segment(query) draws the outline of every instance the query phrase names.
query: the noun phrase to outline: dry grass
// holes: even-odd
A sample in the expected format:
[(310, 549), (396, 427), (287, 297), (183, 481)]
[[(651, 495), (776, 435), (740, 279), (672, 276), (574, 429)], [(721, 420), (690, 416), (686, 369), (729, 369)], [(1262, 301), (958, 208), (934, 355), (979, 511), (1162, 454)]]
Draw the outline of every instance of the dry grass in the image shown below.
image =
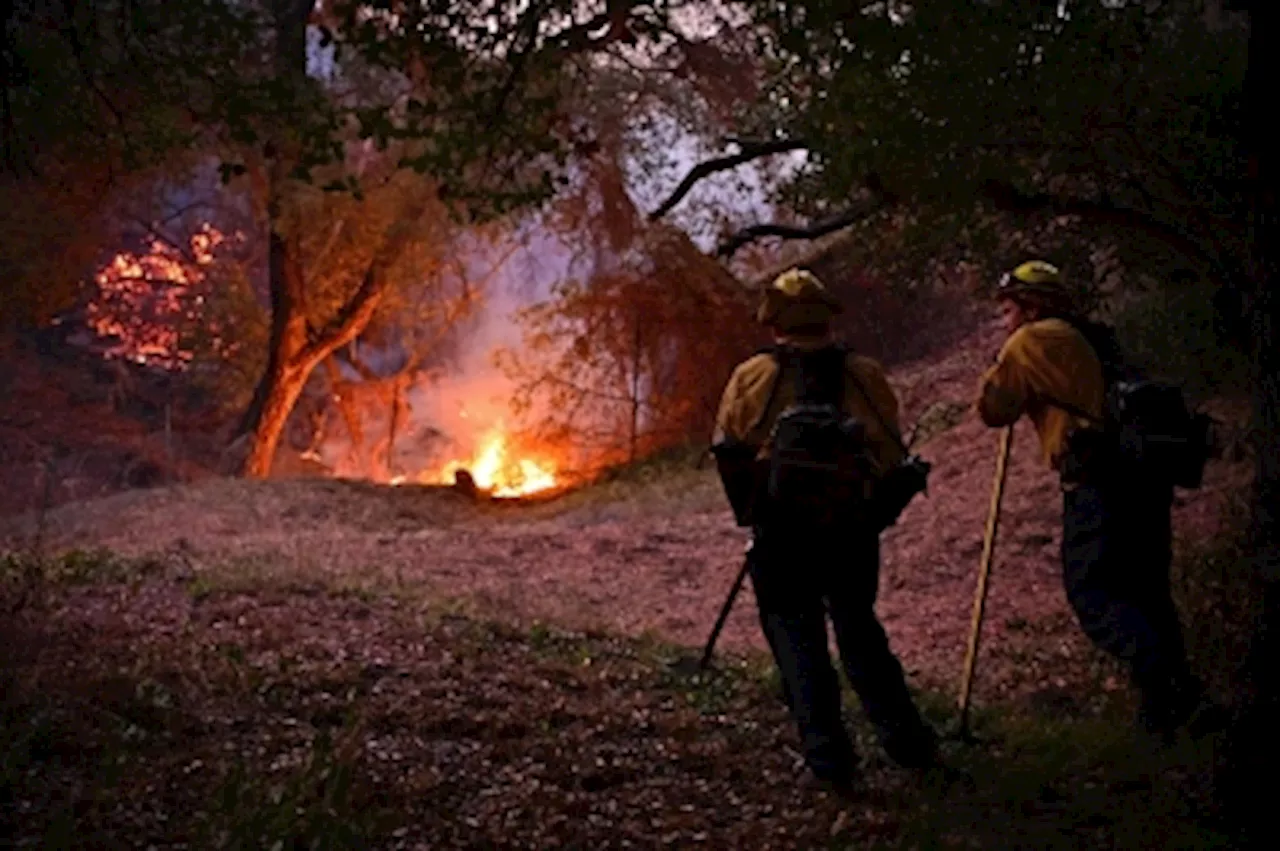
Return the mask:
[(112, 580), (52, 588), (48, 598), (0, 624), (0, 640), (13, 649), (0, 666), (0, 831), (18, 847), (369, 848), (863, 848), (1004, 847), (1014, 836), (1022, 847), (1201, 847), (1221, 839), (1197, 822), (1187, 764), (1204, 765), (1194, 749), (1149, 756), (1133, 749), (1123, 725), (1052, 716), (1017, 718), (979, 729), (998, 736), (987, 751), (949, 749), (949, 757), (974, 775), (973, 787), (922, 783), (887, 763), (857, 712), (849, 715), (864, 761), (860, 799), (849, 803), (805, 787), (795, 732), (756, 658), (734, 658), (713, 678), (687, 679), (668, 668), (677, 650), (660, 643), (540, 627), (523, 631), (384, 596), (365, 599), (301, 588), (224, 589), (195, 597), (161, 575), (127, 585)]
[[(995, 705), (1030, 719), (1002, 724), (1005, 740), (987, 754), (958, 754), (980, 779), (978, 790), (947, 796), (913, 787), (879, 760), (860, 721), (854, 727), (869, 757), (867, 799), (852, 809), (799, 788), (795, 735), (762, 672), (769, 669), (748, 584), (720, 639), (735, 675), (692, 683), (673, 680), (665, 664), (682, 647), (701, 644), (741, 559), (746, 533), (734, 527), (713, 472), (680, 460), (646, 465), (553, 500), (476, 503), (447, 488), (382, 486), (335, 480), (214, 481), (116, 495), (0, 519), (0, 560), (4, 647), (0, 828), (37, 846), (73, 845), (91, 835), (123, 847), (148, 842), (224, 848), (335, 847), (988, 847), (1010, 842), (1037, 847), (1198, 847), (1217, 838), (1199, 829), (1182, 793), (1200, 782), (1178, 764), (1188, 753), (1136, 759), (1126, 724), (1121, 673), (1083, 640), (1062, 595), (1057, 564), (1059, 494), (1028, 429), (1018, 428), (976, 689), (981, 722)], [(947, 714), (961, 660), (993, 464), (995, 436), (969, 415), (922, 449), (935, 466), (930, 489), (884, 537), (880, 612), (891, 641), (938, 720)], [(977, 334), (953, 353), (895, 373), (908, 423), (934, 401), (965, 399), (989, 352)], [(1213, 536), (1224, 495), (1238, 489), (1248, 469), (1237, 463), (1215, 467), (1205, 490), (1187, 495), (1176, 516), (1184, 544)], [(52, 559), (27, 556), (37, 530)]]

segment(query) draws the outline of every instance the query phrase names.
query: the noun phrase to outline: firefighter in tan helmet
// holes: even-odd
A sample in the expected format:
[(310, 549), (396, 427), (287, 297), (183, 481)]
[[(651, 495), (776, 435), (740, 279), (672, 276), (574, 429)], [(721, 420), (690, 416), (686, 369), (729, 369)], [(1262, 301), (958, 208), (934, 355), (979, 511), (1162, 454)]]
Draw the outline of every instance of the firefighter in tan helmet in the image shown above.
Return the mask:
[(806, 762), (819, 782), (843, 793), (856, 777), (856, 751), (842, 723), (840, 685), (828, 651), (827, 618), (832, 621), (843, 667), (891, 758), (906, 767), (921, 768), (937, 764), (936, 736), (912, 702), (901, 667), (874, 612), (879, 570), (879, 533), (885, 522), (873, 512), (876, 482), (902, 462), (905, 452), (898, 434), (898, 403), (879, 363), (837, 344), (831, 323), (842, 307), (816, 275), (795, 268), (779, 276), (763, 293), (756, 318), (774, 333), (776, 344), (737, 366), (722, 395), (713, 447), (738, 523), (753, 527), (753, 543), (749, 564), (762, 630), (772, 650), (803, 745)]
[(1007, 336), (994, 365), (982, 376), (976, 406), (983, 421), (990, 427), (1009, 427), (1025, 414), (1036, 428), (1044, 462), (1060, 474), (1063, 494), (1062, 574), (1067, 597), (1084, 632), (1095, 645), (1127, 664), (1140, 698), (1138, 724), (1146, 731), (1165, 740), (1194, 717), (1202, 730), (1221, 721), (1221, 710), (1206, 698), (1203, 685), (1189, 670), (1180, 623), (1170, 594), (1172, 484), (1154, 470), (1121, 464), (1103, 439), (1108, 387), (1131, 376), (1111, 328), (1079, 317), (1072, 294), (1056, 267), (1035, 259), (1002, 276), (996, 294)]

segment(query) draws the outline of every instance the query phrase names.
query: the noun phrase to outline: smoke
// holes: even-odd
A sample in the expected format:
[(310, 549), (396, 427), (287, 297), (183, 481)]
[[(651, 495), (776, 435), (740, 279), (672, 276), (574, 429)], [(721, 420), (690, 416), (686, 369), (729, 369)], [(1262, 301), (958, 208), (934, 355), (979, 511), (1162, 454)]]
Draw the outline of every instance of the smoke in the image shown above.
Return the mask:
[[(406, 376), (399, 392), (391, 382), (363, 395), (359, 403), (351, 405), (359, 419), (360, 441), (356, 444), (339, 404), (332, 404), (325, 412), (324, 438), (313, 455), (337, 476), (380, 480), (432, 481), (451, 462), (466, 464), (486, 437), (498, 429), (510, 435), (538, 418), (535, 410), (522, 419), (510, 404), (517, 387), (495, 362), (498, 349), (522, 350), (524, 333), (517, 316), (522, 309), (549, 298), (554, 283), (568, 274), (569, 255), (562, 245), (539, 228), (526, 226), (495, 241), (464, 236), (457, 245), (459, 273), (479, 294), (478, 306), (460, 322), (451, 351), (431, 367)], [(381, 375), (391, 375), (404, 357), (396, 351), (362, 349), (361, 359)], [(355, 374), (347, 370), (343, 376), (351, 381)]]

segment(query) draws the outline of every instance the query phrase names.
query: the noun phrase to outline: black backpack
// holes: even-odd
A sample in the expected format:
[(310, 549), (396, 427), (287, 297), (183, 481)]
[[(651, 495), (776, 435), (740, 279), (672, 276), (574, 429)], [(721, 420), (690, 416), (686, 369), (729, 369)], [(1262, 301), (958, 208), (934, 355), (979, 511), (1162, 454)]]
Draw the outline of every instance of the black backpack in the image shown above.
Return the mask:
[[(1112, 329), (1099, 323), (1076, 320), (1073, 324), (1088, 341), (1101, 361), (1106, 390), (1101, 421), (1068, 404), (1053, 402), (1070, 413), (1093, 422), (1097, 429), (1079, 431), (1073, 434), (1067, 464), (1080, 468), (1104, 468), (1123, 476), (1134, 475), (1156, 482), (1189, 489), (1201, 488), (1204, 469), (1211, 452), (1213, 420), (1208, 415), (1192, 411), (1180, 387), (1151, 378), (1127, 361)], [(1072, 470), (1063, 470), (1069, 476)]]
[(795, 391), (795, 402), (780, 412), (768, 438), (769, 455), (765, 490), (769, 520), (795, 526), (832, 526), (837, 524), (866, 522), (870, 516), (873, 477), (864, 424), (844, 411), (847, 351), (839, 345), (808, 351), (779, 346), (772, 351), (780, 366), (776, 381), (792, 380)]

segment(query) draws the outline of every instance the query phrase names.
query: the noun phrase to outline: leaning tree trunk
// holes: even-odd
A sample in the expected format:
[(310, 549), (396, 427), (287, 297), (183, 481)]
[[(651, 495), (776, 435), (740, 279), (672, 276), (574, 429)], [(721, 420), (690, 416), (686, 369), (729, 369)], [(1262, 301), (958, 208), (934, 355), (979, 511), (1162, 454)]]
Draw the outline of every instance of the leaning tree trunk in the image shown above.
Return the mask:
[(269, 277), (272, 306), (272, 324), (267, 367), (255, 392), (254, 400), (246, 417), (248, 430), (251, 434), (250, 449), (242, 471), (249, 477), (263, 478), (269, 475), (277, 448), (289, 416), (301, 393), (314, 364), (308, 365), (304, 353), (307, 347), (307, 323), (301, 300), (304, 284), (296, 250), (277, 233), (271, 232), (269, 251)]
[(276, 450), (288, 418), (310, 375), (323, 359), (358, 336), (368, 325), (387, 287), (386, 270), (401, 254), (409, 238), (408, 224), (416, 221), (426, 206), (424, 201), (410, 208), (395, 234), (391, 234), (367, 268), (361, 286), (325, 327), (314, 335), (309, 332), (301, 301), (305, 284), (295, 246), (276, 234), (272, 234), (270, 272), (274, 311), (278, 311), (281, 331), (273, 335), (270, 367), (263, 378), (262, 406), (242, 471), (248, 477), (263, 478), (269, 475)]

